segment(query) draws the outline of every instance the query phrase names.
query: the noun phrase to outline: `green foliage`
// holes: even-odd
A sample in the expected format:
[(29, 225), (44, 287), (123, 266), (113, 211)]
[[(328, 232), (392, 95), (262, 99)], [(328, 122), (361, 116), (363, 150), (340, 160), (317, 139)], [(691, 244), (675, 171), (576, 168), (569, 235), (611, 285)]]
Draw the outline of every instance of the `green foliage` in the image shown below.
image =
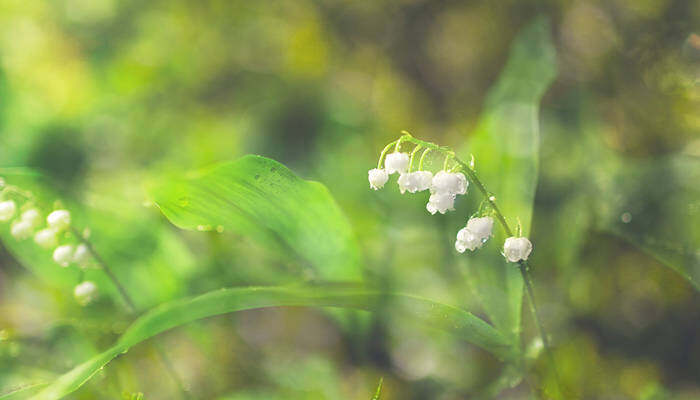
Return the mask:
[(347, 289), (328, 287), (300, 288), (258, 288), (222, 289), (193, 298), (177, 301), (160, 306), (136, 320), (112, 347), (83, 363), (61, 376), (33, 398), (40, 400), (60, 399), (76, 390), (113, 359), (143, 341), (165, 331), (202, 318), (237, 311), (269, 307), (290, 306), (337, 307), (367, 310), (372, 310), (384, 299), (394, 300), (397, 311), (432, 328), (446, 331), (458, 337), (473, 343), (503, 359), (510, 359), (513, 355), (513, 349), (500, 333), (482, 320), (466, 311), (429, 300), (406, 295), (381, 293), (359, 289)]
[(318, 276), (328, 280), (358, 280), (361, 276), (361, 267), (358, 247), (349, 223), (326, 188), (320, 183), (302, 180), (282, 164), (264, 157), (248, 155), (236, 161), (227, 163), (193, 174), (191, 178), (169, 180), (150, 189), (152, 197), (163, 213), (177, 226), (186, 229), (227, 231), (249, 236), (281, 254), (293, 253), (317, 272)]

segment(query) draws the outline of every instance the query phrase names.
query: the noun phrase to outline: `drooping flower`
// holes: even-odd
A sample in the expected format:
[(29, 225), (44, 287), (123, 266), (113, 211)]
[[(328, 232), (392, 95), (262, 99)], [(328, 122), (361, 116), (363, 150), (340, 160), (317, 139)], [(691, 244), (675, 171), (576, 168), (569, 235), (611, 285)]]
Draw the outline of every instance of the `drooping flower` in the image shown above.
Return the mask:
[(47, 215), (47, 223), (50, 228), (53, 228), (59, 231), (67, 229), (70, 225), (71, 219), (70, 212), (66, 210), (56, 210)]
[(46, 228), (37, 232), (34, 236), (34, 240), (37, 244), (43, 248), (47, 249), (55, 247), (58, 243), (57, 233), (55, 229), (51, 228)]
[(29, 221), (22, 219), (14, 222), (11, 227), (10, 232), (12, 236), (19, 240), (23, 240), (31, 236), (33, 232), (33, 227)]
[(455, 195), (448, 193), (433, 193), (430, 197), (428, 202), (425, 208), (433, 215), (437, 212), (444, 214), (450, 210), (454, 210)]
[(455, 195), (462, 195), (467, 193), (468, 183), (463, 173), (452, 173), (443, 170), (439, 172), (433, 177), (430, 188), (432, 193), (447, 193)]
[(10, 200), (0, 202), (0, 222), (4, 222), (8, 221), (15, 215), (17, 207), (14, 201)]
[(369, 183), (371, 188), (375, 190), (381, 189), (385, 185), (388, 180), (388, 172), (384, 169), (380, 169), (376, 168), (368, 171), (368, 177)]
[(483, 245), (491, 235), (494, 221), (491, 217), (477, 217), (469, 219), (466, 226), (458, 232), (455, 247), (458, 252), (462, 253), (467, 249), (473, 251), (483, 246)]
[(406, 191), (414, 193), (425, 190), (429, 188), (432, 176), (432, 173), (428, 171), (417, 171), (415, 172), (405, 173), (401, 174), (398, 180), (399, 188), (402, 194)]
[(55, 248), (53, 254), (53, 260), (61, 266), (64, 267), (68, 267), (73, 259), (73, 245), (62, 245)]
[(82, 243), (77, 246), (73, 255), (73, 262), (82, 268), (86, 267), (91, 257), (88, 246), (84, 243)]
[(527, 260), (531, 252), (533, 247), (531, 242), (527, 238), (523, 237), (510, 237), (505, 240), (504, 247), (504, 255), (509, 262), (517, 262), (523, 260)]
[(86, 305), (96, 299), (98, 294), (98, 290), (97, 286), (94, 282), (90, 281), (84, 281), (76, 286), (74, 289), (74, 296), (77, 302), (81, 305)]
[(395, 172), (404, 173), (408, 170), (409, 162), (409, 153), (395, 152), (386, 155), (385, 163), (385, 167), (386, 171), (389, 175)]
[(21, 213), (20, 219), (27, 222), (33, 228), (38, 227), (41, 222), (41, 216), (39, 212), (36, 208), (31, 208)]

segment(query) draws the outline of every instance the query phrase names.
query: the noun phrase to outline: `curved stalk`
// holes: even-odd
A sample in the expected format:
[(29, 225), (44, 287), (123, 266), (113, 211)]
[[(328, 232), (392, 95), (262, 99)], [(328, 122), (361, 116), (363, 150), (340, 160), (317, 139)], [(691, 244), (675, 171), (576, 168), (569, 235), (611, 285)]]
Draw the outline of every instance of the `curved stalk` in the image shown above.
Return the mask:
[[(413, 143), (418, 146), (422, 146), (426, 148), (426, 152), (429, 150), (435, 150), (441, 152), (446, 156), (445, 161), (445, 167), (450, 159), (457, 163), (467, 175), (472, 184), (479, 190), (488, 202), (494, 214), (508, 237), (513, 236), (513, 232), (502, 213), (498, 207), (495, 196), (487, 190), (485, 186), (480, 180), (473, 169), (467, 164), (458, 158), (449, 147), (443, 146), (417, 139), (409, 135), (404, 135), (399, 140)], [(526, 260), (521, 260), (518, 264), (524, 283), (528, 299), (529, 307), (543, 344), (544, 349), (553, 371), (558, 390), (561, 394), (561, 385), (555, 361), (549, 340), (538, 312), (528, 264)]]

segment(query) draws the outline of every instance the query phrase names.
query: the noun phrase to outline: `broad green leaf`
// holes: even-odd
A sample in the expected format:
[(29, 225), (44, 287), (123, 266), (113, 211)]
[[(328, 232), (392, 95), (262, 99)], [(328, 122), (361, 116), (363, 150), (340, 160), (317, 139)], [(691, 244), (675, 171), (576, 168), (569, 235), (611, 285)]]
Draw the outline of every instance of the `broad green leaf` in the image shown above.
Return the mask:
[(315, 269), (319, 276), (327, 280), (357, 280), (361, 275), (359, 251), (350, 224), (326, 188), (319, 183), (301, 179), (283, 165), (273, 160), (261, 156), (247, 155), (235, 161), (221, 164), (183, 179), (176, 178), (151, 187), (150, 192), (155, 202), (168, 219), (178, 227), (188, 229), (228, 231), (249, 236), (262, 243), (284, 253), (292, 252)]
[[(473, 154), (476, 161), (476, 172), (487, 187), (494, 195), (511, 228), (515, 228), (519, 220), (524, 236), (529, 233), (538, 172), (539, 140), (539, 105), (541, 98), (556, 75), (556, 63), (555, 50), (550, 37), (550, 24), (546, 18), (537, 18), (520, 32), (512, 46), (508, 60), (496, 84), (489, 92), (484, 111), (468, 146), (463, 149), (463, 155)], [(495, 327), (505, 333), (514, 344), (518, 342), (521, 322), (522, 280), (516, 265), (506, 263), (499, 251), (505, 237), (501, 228), (496, 227), (496, 236), (485, 248), (469, 257), (469, 280)], [(535, 242), (535, 255), (538, 246)]]
[(113, 346), (61, 376), (33, 398), (38, 400), (59, 399), (75, 391), (114, 358), (127, 352), (130, 348), (151, 337), (168, 330), (202, 318), (231, 312), (269, 307), (291, 306), (335, 307), (366, 310), (387, 306), (381, 302), (390, 301), (396, 313), (418, 321), (428, 327), (446, 331), (485, 349), (502, 359), (507, 360), (513, 357), (513, 348), (501, 333), (479, 318), (464, 310), (447, 305), (408, 295), (383, 293), (361, 289), (319, 286), (302, 288), (261, 287), (222, 289), (196, 297), (172, 302), (158, 307), (137, 319)]

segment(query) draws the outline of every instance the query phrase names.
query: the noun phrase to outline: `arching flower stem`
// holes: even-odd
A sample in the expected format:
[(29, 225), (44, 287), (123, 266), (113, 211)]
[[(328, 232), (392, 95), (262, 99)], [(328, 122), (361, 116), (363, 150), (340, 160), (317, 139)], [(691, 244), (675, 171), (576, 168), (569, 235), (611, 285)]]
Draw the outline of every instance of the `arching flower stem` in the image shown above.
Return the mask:
[[(472, 183), (482, 194), (488, 202), (493, 211), (493, 213), (505, 231), (507, 237), (513, 236), (513, 231), (508, 224), (504, 216), (496, 204), (494, 195), (486, 189), (485, 185), (480, 180), (476, 174), (475, 170), (466, 163), (459, 159), (449, 147), (445, 146), (440, 146), (436, 144), (418, 139), (410, 135), (403, 135), (398, 140), (412, 143), (426, 148), (424, 154), (430, 150), (438, 151), (445, 156), (444, 169), (447, 169), (448, 160), (453, 160), (465, 172)], [(528, 299), (529, 307), (536, 325), (546, 353), (552, 368), (557, 386), (561, 393), (561, 385), (550, 343), (537, 309), (532, 282), (529, 272), (529, 265), (526, 260), (520, 260), (518, 264), (524, 283)]]
[(411, 151), (409, 165), (407, 173), (408, 172), (412, 172), (414, 158), (417, 153), (422, 147), (423, 146), (417, 145), (416, 145), (412, 152)]

